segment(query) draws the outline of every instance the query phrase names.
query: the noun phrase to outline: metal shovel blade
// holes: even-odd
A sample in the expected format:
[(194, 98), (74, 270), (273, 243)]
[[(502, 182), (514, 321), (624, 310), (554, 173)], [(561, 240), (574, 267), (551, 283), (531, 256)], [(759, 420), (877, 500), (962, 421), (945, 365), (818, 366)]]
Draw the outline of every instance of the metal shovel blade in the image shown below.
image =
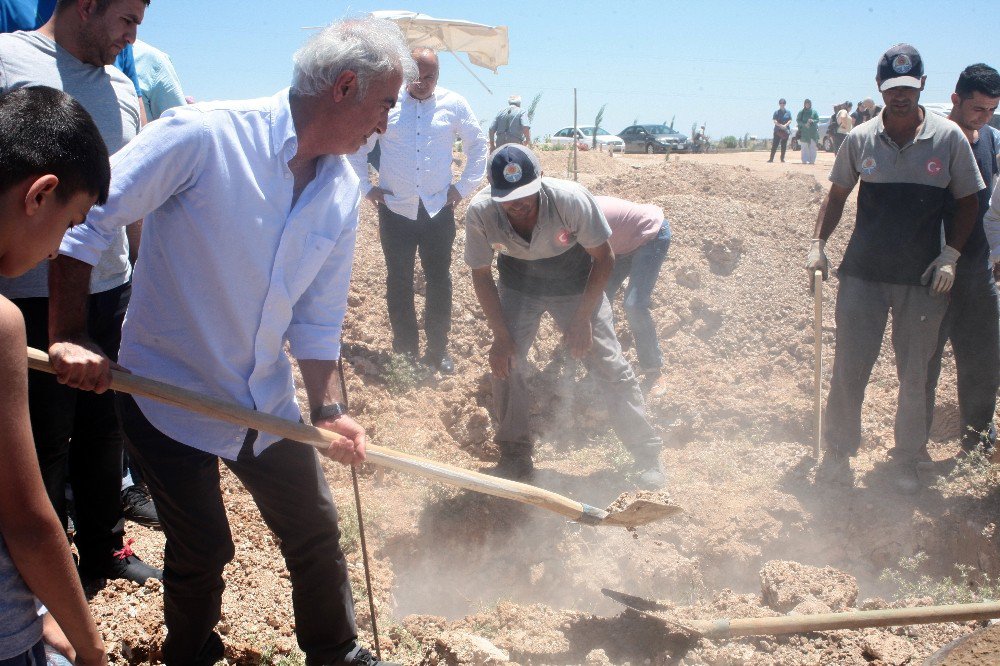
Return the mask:
[(668, 502), (639, 497), (630, 501), (621, 508), (617, 508), (619, 501), (608, 508), (608, 515), (602, 520), (601, 524), (611, 526), (619, 526), (631, 529), (664, 519), (680, 513), (684, 510), (676, 505)]
[(694, 628), (671, 619), (668, 614), (672, 612), (671, 608), (658, 602), (605, 588), (601, 588), (602, 594), (634, 611), (668, 625), (668, 627), (677, 631), (688, 637), (696, 638), (701, 636), (701, 632)]

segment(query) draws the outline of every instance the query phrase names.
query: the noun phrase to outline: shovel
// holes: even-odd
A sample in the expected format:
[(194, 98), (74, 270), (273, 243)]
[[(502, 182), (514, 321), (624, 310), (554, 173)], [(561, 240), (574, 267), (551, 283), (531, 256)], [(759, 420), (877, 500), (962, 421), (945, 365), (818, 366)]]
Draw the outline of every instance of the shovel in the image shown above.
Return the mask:
[(822, 313), (823, 309), (822, 292), (823, 279), (821, 270), (815, 270), (814, 275), (814, 353), (815, 357), (814, 366), (814, 386), (815, 441), (814, 452), (816, 460), (820, 460), (822, 439), (822, 376), (823, 370), (822, 347)]
[(601, 590), (606, 596), (643, 615), (657, 620), (690, 638), (707, 638), (711, 639), (784, 634), (879, 627), (983, 620), (1000, 617), (1000, 602), (945, 605), (893, 609), (755, 618), (723, 618), (712, 620), (686, 620), (682, 623), (670, 617), (674, 609), (658, 602), (606, 589)]
[[(639, 497), (629, 502), (618, 500), (609, 512), (534, 486), (491, 476), (389, 449), (369, 443), (365, 446), (368, 460), (377, 465), (417, 475), (469, 490), (531, 505), (557, 513), (582, 524), (616, 526), (632, 529), (680, 513), (680, 507), (651, 498)], [(324, 450), (328, 448), (335, 434), (323, 429), (260, 412), (158, 381), (112, 370), (111, 388), (116, 391), (151, 399), (234, 424), (270, 433)], [(28, 366), (32, 369), (54, 374), (47, 353), (27, 347)]]

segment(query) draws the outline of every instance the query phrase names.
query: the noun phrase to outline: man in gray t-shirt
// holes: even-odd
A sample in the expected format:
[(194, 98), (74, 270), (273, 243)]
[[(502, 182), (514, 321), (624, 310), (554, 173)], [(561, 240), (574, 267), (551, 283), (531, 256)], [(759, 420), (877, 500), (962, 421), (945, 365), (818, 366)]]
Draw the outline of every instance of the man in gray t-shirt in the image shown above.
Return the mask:
[[(492, 153), (488, 169), (491, 187), (473, 198), (466, 215), (465, 260), (472, 270), (473, 284), (494, 339), (488, 356), (492, 372), (494, 409), (498, 422), (496, 440), (502, 456), (495, 474), (516, 479), (529, 479), (533, 472), (532, 449), (528, 421), (530, 400), (526, 372), (528, 351), (536, 335), (542, 314), (548, 311), (563, 334), (563, 343), (574, 358), (584, 360), (601, 383), (614, 430), (636, 460), (637, 484), (648, 489), (662, 488), (666, 481), (659, 458), (662, 443), (646, 419), (644, 401), (635, 374), (623, 356), (613, 328), (610, 303), (603, 293), (615, 261), (608, 241), (611, 231), (593, 196), (577, 183), (542, 177), (537, 157), (523, 146), (509, 144)], [(499, 285), (494, 281), (491, 263), (498, 252)]]
[[(141, 582), (161, 574), (135, 556), (123, 544), (121, 490), (122, 438), (110, 392), (101, 395), (70, 389), (43, 373), (29, 374), (29, 405), (33, 434), (46, 488), (58, 515), (66, 522), (65, 486), (68, 479), (74, 491), (76, 537), (82, 574), (95, 578), (124, 578)], [(111, 154), (119, 150), (139, 132), (139, 104), (132, 81), (111, 65), (124, 45), (134, 42), (138, 24), (142, 21), (148, 0), (112, 0), (108, 4), (60, 0), (50, 20), (36, 31), (0, 34), (0, 92), (30, 86), (44, 85), (63, 90), (79, 102), (91, 114)], [(92, 273), (87, 315), (88, 343), (101, 348), (112, 359), (117, 357), (121, 326), (130, 293), (131, 268), (127, 238), (122, 231)], [(11, 299), (24, 315), (29, 345), (48, 350), (48, 267), (44, 264), (17, 279), (0, 279), (0, 293)]]
[(491, 152), (497, 147), (512, 143), (527, 145), (531, 143), (530, 128), (530, 122), (525, 111), (521, 109), (521, 97), (517, 95), (511, 95), (508, 100), (508, 107), (500, 111), (494, 119), (489, 129), (489, 148)]

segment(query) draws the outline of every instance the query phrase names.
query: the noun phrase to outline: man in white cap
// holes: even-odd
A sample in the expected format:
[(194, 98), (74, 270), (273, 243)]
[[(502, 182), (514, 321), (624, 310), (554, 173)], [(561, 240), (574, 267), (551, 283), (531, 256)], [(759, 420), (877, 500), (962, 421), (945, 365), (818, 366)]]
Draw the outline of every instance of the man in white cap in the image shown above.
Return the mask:
[[(613, 328), (611, 307), (604, 293), (615, 260), (608, 241), (612, 232), (594, 197), (578, 183), (543, 177), (537, 157), (524, 146), (509, 144), (492, 153), (487, 173), (492, 186), (475, 196), (467, 211), (465, 260), (472, 270), (473, 284), (494, 339), (489, 353), (495, 414), (499, 422), (496, 437), (502, 458), (494, 473), (508, 478), (527, 479), (533, 474), (532, 448), (528, 420), (530, 400), (527, 383), (527, 353), (537, 333), (541, 316), (548, 311), (563, 334), (562, 342), (573, 357), (584, 361), (601, 385), (614, 431), (635, 458), (636, 484), (647, 489), (661, 488), (666, 480), (658, 457), (663, 445), (646, 418), (644, 401), (635, 374), (624, 358)], [(496, 252), (499, 286), (493, 279), (491, 263)]]
[[(969, 144), (958, 125), (928, 112), (917, 104), (926, 79), (920, 54), (911, 45), (901, 44), (889, 49), (879, 60), (876, 81), (886, 105), (880, 116), (851, 130), (841, 148), (830, 176), (831, 189), (819, 213), (806, 266), (810, 279), (820, 269), (825, 280), (829, 269), (823, 246), (840, 221), (847, 198), (860, 179), (856, 223), (838, 272), (839, 285), (836, 308), (837, 341), (825, 423), (826, 452), (816, 480), (853, 485), (849, 457), (857, 454), (861, 441), (861, 409), (869, 377), (880, 350), (889, 312), (893, 319), (892, 339), (900, 385), (894, 435), (894, 485), (902, 492), (918, 491), (917, 463), (928, 460), (926, 415), (928, 364), (934, 353), (960, 254), (973, 228), (979, 204), (976, 193), (985, 187)], [(942, 220), (949, 195), (954, 198), (955, 209), (947, 245), (942, 243)]]
[(491, 152), (496, 148), (510, 143), (527, 145), (531, 143), (530, 126), (530, 121), (525, 111), (521, 109), (521, 97), (515, 94), (508, 97), (508, 106), (497, 114), (489, 129), (489, 148)]

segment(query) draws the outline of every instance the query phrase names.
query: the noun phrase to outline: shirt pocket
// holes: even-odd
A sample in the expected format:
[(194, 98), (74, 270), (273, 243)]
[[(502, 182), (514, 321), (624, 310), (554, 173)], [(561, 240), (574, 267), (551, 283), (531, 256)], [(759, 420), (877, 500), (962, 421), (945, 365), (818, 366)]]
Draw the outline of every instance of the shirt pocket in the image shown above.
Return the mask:
[(318, 273), (336, 246), (336, 241), (312, 232), (306, 235), (302, 251), (299, 256), (289, 258), (296, 266), (288, 285), (288, 291), (290, 299), (294, 304), (312, 283)]

